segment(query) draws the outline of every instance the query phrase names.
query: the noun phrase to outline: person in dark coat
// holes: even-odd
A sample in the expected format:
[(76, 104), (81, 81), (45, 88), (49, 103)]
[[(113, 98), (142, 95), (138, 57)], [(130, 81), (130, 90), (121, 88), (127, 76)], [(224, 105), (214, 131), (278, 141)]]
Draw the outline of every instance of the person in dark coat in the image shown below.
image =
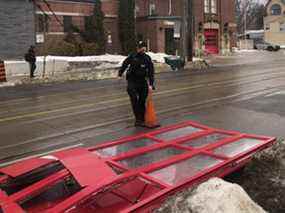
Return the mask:
[(33, 46), (31, 46), (28, 51), (25, 55), (25, 60), (29, 63), (30, 67), (30, 77), (33, 78), (34, 78), (34, 73), (36, 69), (36, 60), (35, 47)]
[(126, 78), (127, 80), (127, 91), (130, 98), (131, 103), (134, 115), (136, 120), (135, 122), (135, 126), (144, 126), (146, 105), (146, 100), (148, 95), (149, 89), (155, 90), (154, 83), (154, 66), (151, 57), (145, 53), (146, 49), (146, 43), (141, 41), (138, 44), (136, 53), (133, 53), (128, 56), (123, 63), (119, 71), (118, 76), (121, 78), (124, 72), (127, 70)]

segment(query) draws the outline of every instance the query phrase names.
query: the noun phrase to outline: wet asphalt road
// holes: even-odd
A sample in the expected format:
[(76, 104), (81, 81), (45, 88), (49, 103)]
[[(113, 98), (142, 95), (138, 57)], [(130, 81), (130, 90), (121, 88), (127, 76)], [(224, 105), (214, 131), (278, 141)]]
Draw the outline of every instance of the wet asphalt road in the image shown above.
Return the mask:
[[(101, 81), (83, 81), (51, 84), (19, 86), (11, 88), (0, 88), (0, 164), (14, 159), (68, 147), (94, 145), (110, 139), (138, 132), (145, 130), (132, 128), (133, 119), (129, 102), (125, 89), (125, 82), (116, 80), (103, 80)], [(214, 66), (206, 71), (192, 72), (188, 71), (180, 72), (170, 72), (157, 75), (157, 90), (154, 95), (156, 110), (163, 125), (174, 123), (189, 119), (195, 120), (214, 127), (237, 130), (252, 133), (284, 137), (285, 115), (285, 54), (281, 51), (276, 53), (264, 52), (258, 52), (238, 54), (228, 57), (220, 57), (209, 59)]]

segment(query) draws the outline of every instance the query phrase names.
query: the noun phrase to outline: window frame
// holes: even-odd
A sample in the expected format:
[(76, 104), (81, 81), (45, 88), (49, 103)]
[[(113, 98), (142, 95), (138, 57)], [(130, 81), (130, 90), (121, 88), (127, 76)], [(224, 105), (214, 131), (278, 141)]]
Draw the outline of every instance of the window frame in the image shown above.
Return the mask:
[[(36, 30), (38, 33), (42, 33), (50, 31), (49, 30), (49, 19), (47, 15), (41, 14), (37, 14), (36, 17), (37, 22), (37, 26)], [(46, 26), (45, 24), (46, 22)]]
[[(272, 5), (271, 4), (270, 11), (270, 15), (277, 16), (282, 14), (282, 6), (280, 4), (276, 3)], [(276, 8), (273, 9), (274, 5)], [(278, 12), (275, 11), (279, 10), (278, 11)], [(278, 6), (278, 10), (277, 8)]]
[(211, 10), (211, 14), (217, 14), (218, 6), (217, 8), (218, 1), (216, 0), (211, 0), (211, 5), (210, 6)]
[(279, 32), (285, 33), (285, 22), (281, 22), (280, 25), (279, 30), (281, 31)]
[(156, 13), (156, 4), (154, 2), (150, 2), (149, 7), (149, 16), (154, 16)]
[[(70, 32), (72, 30), (71, 26), (72, 28), (72, 16), (63, 16), (63, 32), (66, 33)], [(71, 23), (68, 23), (69, 22)]]
[(204, 13), (209, 14), (210, 12), (210, 0), (204, 0)]

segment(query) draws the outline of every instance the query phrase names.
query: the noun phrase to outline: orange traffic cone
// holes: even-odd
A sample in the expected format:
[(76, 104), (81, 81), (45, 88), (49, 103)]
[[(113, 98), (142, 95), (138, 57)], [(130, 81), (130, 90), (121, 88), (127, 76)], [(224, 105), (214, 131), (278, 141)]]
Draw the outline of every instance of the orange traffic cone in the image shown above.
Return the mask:
[(146, 105), (145, 120), (145, 126), (149, 128), (156, 128), (160, 126), (160, 124), (158, 122), (154, 107), (154, 105), (152, 97), (152, 91), (150, 88), (149, 92)]

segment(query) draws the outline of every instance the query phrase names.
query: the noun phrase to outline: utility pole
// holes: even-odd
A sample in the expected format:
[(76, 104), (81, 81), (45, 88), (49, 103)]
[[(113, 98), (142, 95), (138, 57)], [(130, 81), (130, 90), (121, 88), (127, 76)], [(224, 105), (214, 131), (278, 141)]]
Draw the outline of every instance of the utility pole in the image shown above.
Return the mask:
[(244, 15), (244, 39), (246, 39), (247, 24), (247, 15), (248, 1), (247, 0), (245, 1), (244, 12), (245, 10)]
[(44, 15), (44, 36), (43, 51), (43, 67), (42, 78), (46, 77), (45, 76), (46, 70), (46, 49), (47, 33), (47, 15)]
[(188, 30), (188, 61), (193, 61), (193, 52), (194, 36), (194, 17), (193, 0), (187, 0), (189, 1), (188, 4), (188, 24), (189, 22), (188, 27), (189, 27)]
[(181, 58), (182, 58), (186, 61), (192, 61), (193, 56), (192, 52), (193, 46), (193, 34), (192, 36), (193, 31), (192, 27), (193, 23), (193, 11), (192, 13), (193, 7), (192, 0), (182, 0), (183, 4), (182, 22), (181, 27), (181, 33), (180, 52)]

